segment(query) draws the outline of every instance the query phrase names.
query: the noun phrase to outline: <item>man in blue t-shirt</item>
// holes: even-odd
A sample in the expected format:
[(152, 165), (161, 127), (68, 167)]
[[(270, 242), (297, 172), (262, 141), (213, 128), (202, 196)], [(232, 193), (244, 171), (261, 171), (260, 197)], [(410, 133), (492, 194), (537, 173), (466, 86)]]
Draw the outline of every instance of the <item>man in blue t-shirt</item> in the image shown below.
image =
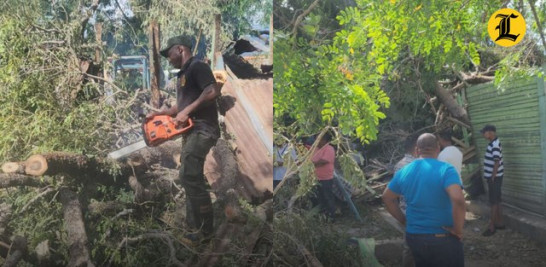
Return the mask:
[[(389, 213), (398, 220), (401, 224), (406, 226), (406, 240), (413, 254), (416, 266), (464, 266), (464, 258), (462, 242), (462, 235), (465, 213), (465, 203), (462, 191), (462, 185), (457, 171), (449, 164), (436, 160), (441, 149), (435, 136), (429, 133), (420, 135), (417, 141), (417, 149), (418, 159), (407, 165), (396, 173), (383, 194), (383, 200)], [(407, 205), (406, 215), (403, 214), (398, 205), (398, 199), (401, 195), (405, 197)]]

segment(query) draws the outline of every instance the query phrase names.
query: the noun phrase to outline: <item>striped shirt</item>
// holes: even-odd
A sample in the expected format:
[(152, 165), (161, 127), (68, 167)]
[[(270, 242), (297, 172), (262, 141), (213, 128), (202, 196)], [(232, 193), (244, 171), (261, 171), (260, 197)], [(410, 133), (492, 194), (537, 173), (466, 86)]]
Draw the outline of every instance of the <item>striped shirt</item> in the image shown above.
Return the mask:
[(502, 147), (500, 141), (497, 136), (493, 141), (488, 144), (485, 155), (484, 160), (484, 178), (491, 178), (495, 161), (499, 161), (499, 165), (497, 171), (496, 177), (502, 177), (504, 169), (503, 163)]

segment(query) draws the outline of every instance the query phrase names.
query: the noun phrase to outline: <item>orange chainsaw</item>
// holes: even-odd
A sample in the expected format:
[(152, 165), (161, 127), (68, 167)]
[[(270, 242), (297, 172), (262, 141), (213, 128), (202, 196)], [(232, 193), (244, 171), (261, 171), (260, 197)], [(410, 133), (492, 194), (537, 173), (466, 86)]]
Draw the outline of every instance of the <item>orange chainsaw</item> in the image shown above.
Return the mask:
[[(157, 115), (150, 119), (144, 121), (142, 125), (143, 137), (144, 140), (139, 141), (135, 143), (112, 152), (108, 154), (108, 158), (117, 159), (126, 156), (134, 152), (147, 146), (153, 147), (175, 138), (194, 127), (191, 119), (188, 119), (187, 125), (176, 127), (171, 116), (165, 115)], [(227, 82), (228, 77), (226, 72), (222, 70), (212, 71), (218, 86), (221, 89), (223, 85)]]
[(173, 121), (173, 117), (166, 115), (157, 115), (150, 119), (145, 120), (142, 124), (143, 140), (140, 141), (107, 154), (109, 158), (116, 159), (123, 157), (147, 146), (152, 147), (157, 146), (169, 140), (173, 139), (190, 130), (193, 126), (193, 122), (190, 118), (185, 125), (181, 125), (177, 127)]

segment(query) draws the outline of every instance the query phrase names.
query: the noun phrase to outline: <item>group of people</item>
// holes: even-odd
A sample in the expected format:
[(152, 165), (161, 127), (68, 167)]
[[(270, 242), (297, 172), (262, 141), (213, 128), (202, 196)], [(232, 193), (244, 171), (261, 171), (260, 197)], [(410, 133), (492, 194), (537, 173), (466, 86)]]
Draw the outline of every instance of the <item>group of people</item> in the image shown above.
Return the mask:
[[(406, 153), (404, 157), (395, 167), (395, 174), (382, 195), (387, 211), (405, 227), (405, 238), (406, 242), (403, 256), (404, 266), (464, 266), (464, 258), (462, 241), (463, 237), (463, 227), (466, 213), (461, 172), (463, 156), (460, 150), (452, 144), (451, 131), (443, 131), (436, 136), (430, 133), (421, 134), (416, 140), (410, 137), (406, 142)], [(502, 149), (500, 141), (496, 135), (496, 127), (487, 124), (481, 131), (483, 137), (489, 141), (484, 160), (484, 177), (487, 181), (489, 188), (489, 197), (491, 204), (491, 218), (487, 229), (482, 235), (487, 236), (494, 234), (497, 229), (505, 229), (502, 222), (501, 197), (501, 189), (503, 173), (503, 166)]]
[[(464, 258), (462, 244), (465, 209), (461, 171), (463, 155), (451, 142), (451, 133), (442, 131), (438, 136), (428, 133), (420, 135), (415, 142), (412, 138), (406, 142), (406, 154), (396, 167), (396, 172), (383, 194), (383, 200), (387, 209), (406, 229), (406, 241), (411, 253), (406, 253), (405, 265), (428, 266), (464, 266)], [(168, 40), (167, 45), (160, 53), (175, 67), (179, 69), (177, 87), (177, 103), (171, 108), (148, 114), (147, 118), (163, 114), (173, 116), (176, 124), (184, 124), (191, 118), (194, 124), (193, 129), (184, 135), (181, 156), (180, 180), (185, 189), (188, 213), (194, 220), (187, 222), (188, 226), (196, 230), (196, 234), (185, 237), (191, 242), (201, 242), (211, 238), (213, 231), (213, 217), (212, 204), (203, 170), (205, 157), (220, 136), (215, 99), (221, 94), (210, 67), (205, 63), (192, 57), (193, 42), (189, 36), (177, 36)], [(496, 127), (487, 125), (480, 131), (489, 142), (484, 159), (484, 177), (488, 183), (491, 206), (491, 220), (483, 236), (490, 236), (500, 229), (505, 229), (502, 222), (501, 191), (504, 169), (501, 143), (496, 134)], [(330, 144), (331, 136), (326, 132), (319, 141), (311, 160), (315, 167), (315, 174), (318, 181), (318, 199), (327, 217), (333, 217), (335, 211), (333, 189), (335, 150)], [(286, 168), (283, 166), (285, 155), (290, 154), (296, 161), (296, 152), (287, 145), (276, 145), (275, 150), (274, 187), (286, 176)]]

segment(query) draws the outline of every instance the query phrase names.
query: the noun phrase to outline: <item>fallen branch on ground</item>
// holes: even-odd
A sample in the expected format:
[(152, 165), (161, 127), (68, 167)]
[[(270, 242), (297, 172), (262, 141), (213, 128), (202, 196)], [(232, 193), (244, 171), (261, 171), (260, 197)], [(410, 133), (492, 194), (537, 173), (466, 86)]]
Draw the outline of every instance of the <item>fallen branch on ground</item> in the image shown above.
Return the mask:
[(81, 205), (76, 194), (68, 188), (62, 188), (60, 191), (60, 201), (63, 206), (63, 216), (65, 223), (67, 235), (67, 241), (69, 248), (69, 261), (67, 266), (95, 266), (91, 261), (89, 251), (87, 247), (88, 241), (82, 214)]

